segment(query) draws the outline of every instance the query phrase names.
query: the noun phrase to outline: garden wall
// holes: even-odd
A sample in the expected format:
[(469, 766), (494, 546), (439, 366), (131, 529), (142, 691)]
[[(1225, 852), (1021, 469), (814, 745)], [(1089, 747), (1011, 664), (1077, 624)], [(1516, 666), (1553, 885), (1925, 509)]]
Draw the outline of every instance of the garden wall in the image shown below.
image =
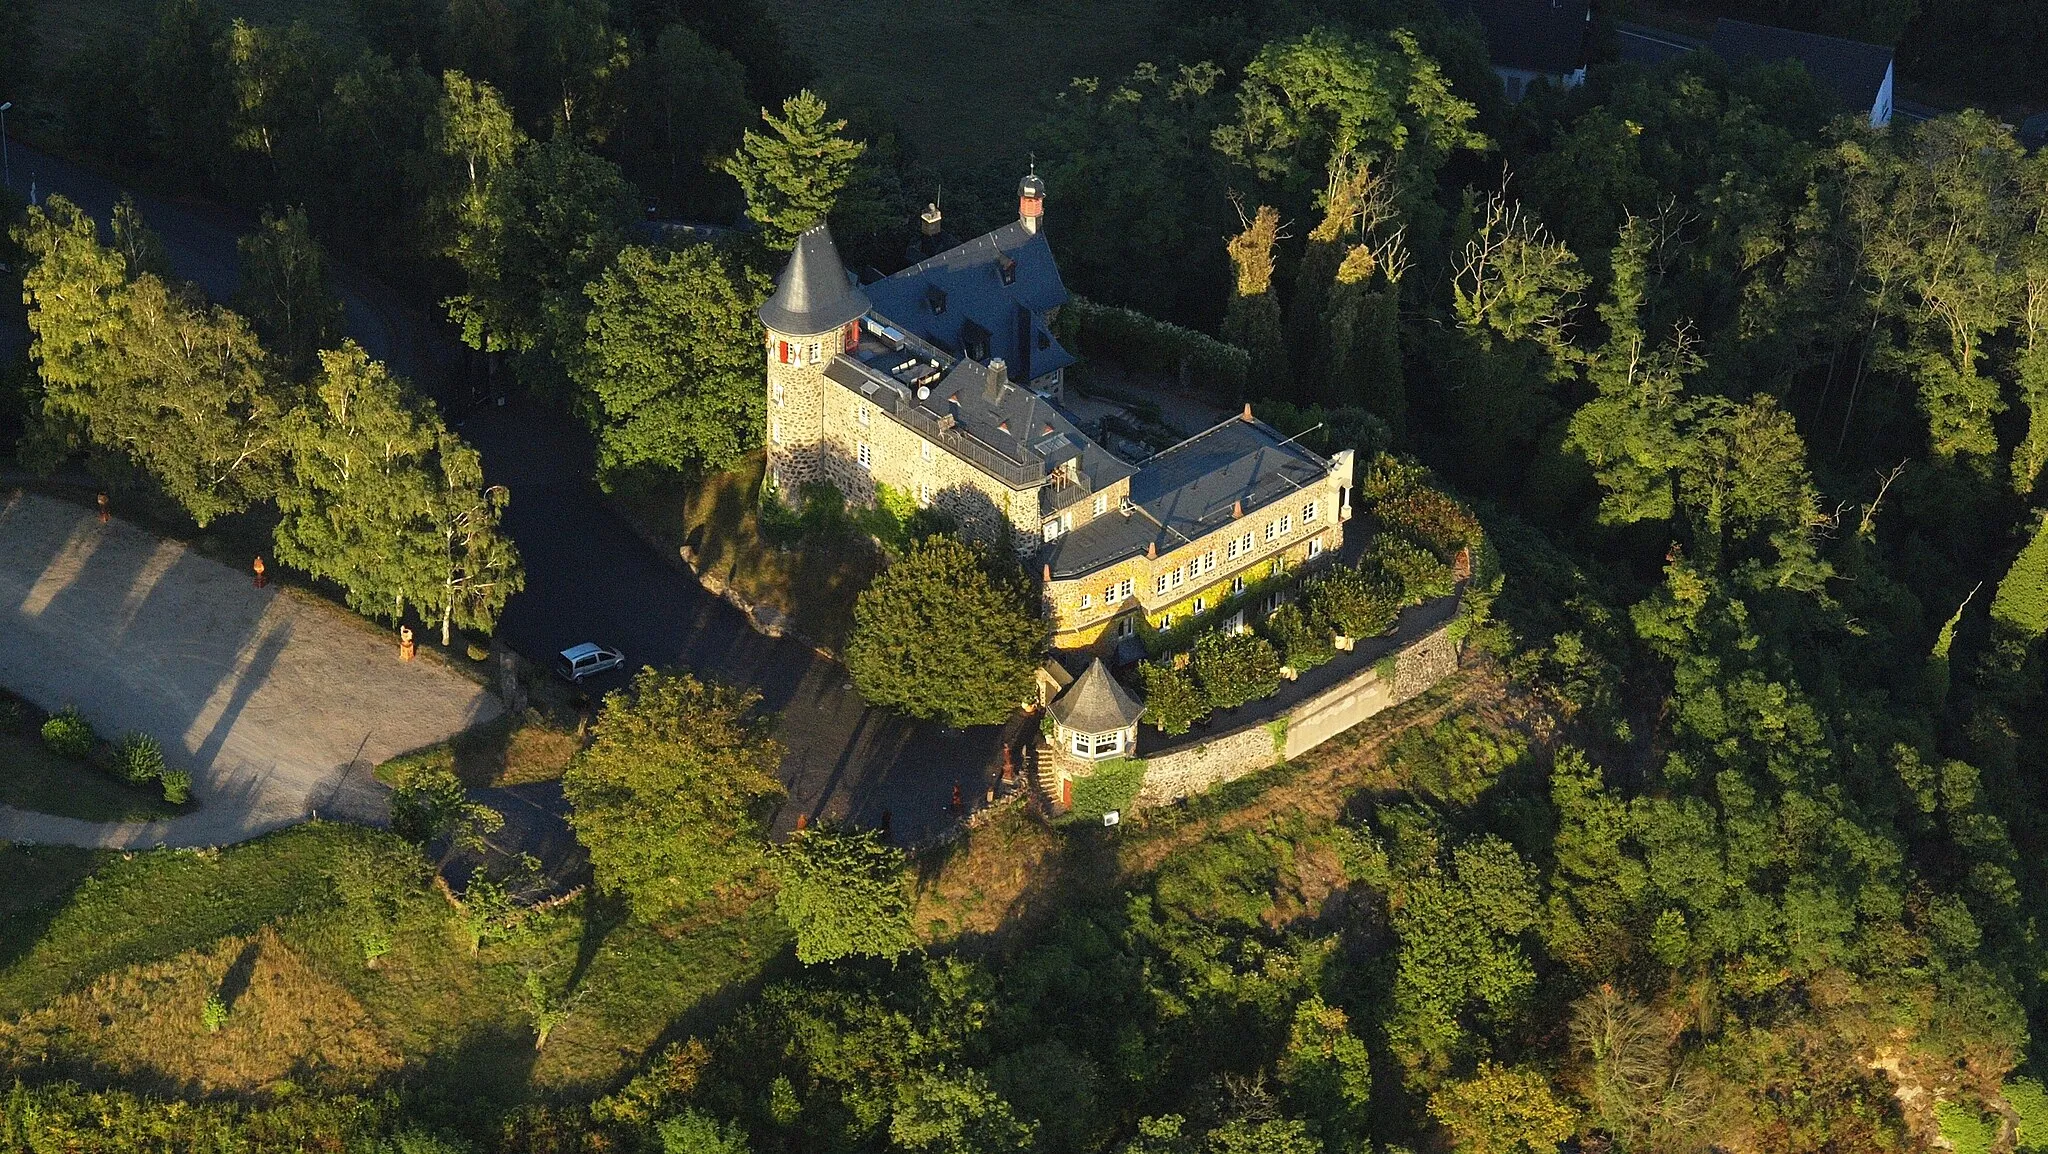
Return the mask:
[(1391, 655), (1391, 670), (1383, 660), (1295, 705), (1281, 717), (1250, 720), (1207, 741), (1145, 759), (1145, 779), (1134, 805), (1141, 808), (1166, 804), (1301, 755), (1389, 707), (1411, 700), (1457, 669), (1459, 646), (1448, 621)]

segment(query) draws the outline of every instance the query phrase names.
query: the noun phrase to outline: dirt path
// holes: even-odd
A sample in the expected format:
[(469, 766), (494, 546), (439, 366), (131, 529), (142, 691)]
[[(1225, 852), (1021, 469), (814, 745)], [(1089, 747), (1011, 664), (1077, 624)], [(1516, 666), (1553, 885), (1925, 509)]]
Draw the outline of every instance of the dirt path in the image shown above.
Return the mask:
[(198, 808), (188, 815), (152, 823), (92, 823), (0, 807), (0, 839), (118, 848), (216, 845), (239, 841), (319, 814), (375, 822), (388, 816), (385, 789), (371, 778), (371, 767), (392, 755), (445, 738), (500, 712), (498, 701), (473, 682), (431, 661), (397, 662), (393, 644), (359, 619), (316, 599), (252, 586), (249, 577), (118, 520), (102, 526), (92, 513), (56, 499), (0, 492), (0, 682), (47, 709), (75, 706), (106, 736), (139, 730), (161, 740), (171, 765), (191, 771)]

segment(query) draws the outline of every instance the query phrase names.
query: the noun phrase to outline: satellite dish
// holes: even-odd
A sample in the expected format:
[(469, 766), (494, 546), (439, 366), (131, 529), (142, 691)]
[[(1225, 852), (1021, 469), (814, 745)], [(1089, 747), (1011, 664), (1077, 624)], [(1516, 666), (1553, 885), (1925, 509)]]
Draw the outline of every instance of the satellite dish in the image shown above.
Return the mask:
[(924, 401), (929, 399), (931, 391), (929, 386), (919, 386), (916, 391), (916, 396), (919, 401)]

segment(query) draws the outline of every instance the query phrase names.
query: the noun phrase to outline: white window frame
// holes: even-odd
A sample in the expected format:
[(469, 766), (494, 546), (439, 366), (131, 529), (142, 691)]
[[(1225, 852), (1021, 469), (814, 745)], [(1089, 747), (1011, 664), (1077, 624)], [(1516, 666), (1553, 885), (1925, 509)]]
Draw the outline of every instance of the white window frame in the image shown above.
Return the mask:
[(1159, 627), (1160, 631), (1167, 631), (1171, 629), (1173, 625), (1173, 614), (1169, 612), (1161, 615)]
[(1113, 581), (1105, 587), (1103, 595), (1105, 606), (1112, 606), (1119, 603), (1117, 592), (1119, 587), (1118, 583)]
[(814, 365), (822, 361), (822, 347), (821, 342), (814, 341), (809, 346), (809, 353), (811, 361)]
[(774, 404), (781, 405), (784, 399), (784, 385), (781, 381), (771, 382), (771, 399)]
[(1293, 527), (1293, 518), (1291, 513), (1281, 515), (1279, 522), (1279, 531), (1282, 536), (1290, 534)]
[(783, 437), (781, 424), (779, 418), (771, 420), (770, 431), (770, 435), (771, 443), (781, 445)]
[(857, 423), (863, 426), (869, 426), (871, 419), (871, 407), (864, 402), (856, 402), (854, 414)]
[(1320, 556), (1324, 549), (1324, 544), (1322, 539), (1319, 537), (1311, 540), (1309, 544), (1308, 555), (1311, 559)]
[(859, 441), (857, 445), (857, 461), (860, 468), (866, 471), (872, 471), (873, 463), (873, 455), (871, 445), (865, 441)]
[(1134, 632), (1134, 616), (1126, 615), (1118, 620), (1117, 629), (1117, 637), (1126, 638), (1132, 636)]
[(1177, 566), (1170, 574), (1171, 579), (1170, 584), (1172, 588), (1178, 588), (1184, 583), (1186, 574), (1184, 567)]
[(1312, 523), (1317, 519), (1319, 508), (1319, 501), (1311, 500), (1305, 503), (1302, 512), (1302, 520), (1304, 524)]
[(1242, 594), (1245, 590), (1246, 584), (1244, 576), (1240, 574), (1232, 578), (1231, 591), (1232, 595)]
[(1230, 560), (1234, 560), (1240, 555), (1241, 549), (1239, 541), (1234, 538), (1226, 545), (1226, 558)]
[(1079, 608), (1084, 611), (1092, 609), (1092, 594), (1086, 593), (1082, 593), (1080, 596)]
[(1041, 533), (1043, 540), (1049, 542), (1057, 539), (1061, 533), (1061, 525), (1059, 519), (1055, 518), (1046, 521), (1042, 524)]
[(1241, 553), (1249, 553), (1254, 548), (1253, 533), (1247, 532), (1240, 537)]
[(1208, 607), (1206, 597), (1198, 597), (1194, 600), (1192, 612), (1199, 614), (1206, 611)]
[(1269, 543), (1277, 539), (1279, 532), (1279, 521), (1268, 521), (1264, 528), (1264, 540)]
[(1119, 586), (1119, 601), (1128, 601), (1134, 594), (1134, 581), (1131, 579), (1124, 579)]
[(928, 482), (919, 481), (917, 489), (917, 500), (920, 507), (929, 507), (932, 500), (932, 491)]
[(920, 451), (921, 459), (926, 462), (932, 461), (933, 457), (933, 449), (932, 444), (928, 441), (921, 441), (920, 446)]
[(1155, 593), (1164, 594), (1169, 589), (1169, 575), (1165, 573), (1159, 573), (1155, 579)]
[(1093, 500), (1092, 509), (1092, 514), (1097, 517), (1105, 515), (1107, 510), (1107, 494), (1096, 494)]

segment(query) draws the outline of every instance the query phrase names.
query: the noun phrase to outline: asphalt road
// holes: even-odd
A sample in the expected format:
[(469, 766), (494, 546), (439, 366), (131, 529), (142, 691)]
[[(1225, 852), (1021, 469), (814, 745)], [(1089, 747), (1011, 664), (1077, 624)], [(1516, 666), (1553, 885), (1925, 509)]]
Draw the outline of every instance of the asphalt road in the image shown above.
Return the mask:
[[(776, 822), (782, 828), (824, 817), (889, 827), (897, 841), (918, 842), (936, 835), (962, 815), (951, 807), (956, 785), (968, 811), (979, 803), (1001, 760), (1001, 735), (993, 726), (964, 731), (912, 724), (867, 707), (846, 681), (843, 668), (796, 642), (756, 634), (739, 611), (704, 592), (687, 573), (642, 541), (604, 501), (594, 484), (587, 431), (551, 407), (516, 400), (455, 416), (460, 433), (483, 453), (487, 477), (513, 493), (506, 526), (524, 556), (529, 584), (508, 606), (499, 633), (521, 655), (543, 663), (568, 645), (591, 639), (623, 650), (631, 665), (682, 666), (709, 680), (755, 688), (782, 717), (778, 737), (790, 750), (782, 771), (789, 798)], [(439, 319), (421, 314), (393, 291), (339, 259), (329, 263), (345, 305), (346, 331), (375, 356), (437, 398), (455, 396), (464, 355)], [(216, 299), (230, 299), (239, 280), (236, 238), (253, 227), (253, 218), (209, 204), (136, 195), (145, 223), (162, 235), (175, 275), (194, 281)], [(15, 186), (41, 199), (59, 192), (105, 222), (122, 189), (95, 173), (37, 150), (9, 143)], [(559, 796), (536, 788), (529, 800), (538, 811), (560, 814)], [(592, 685), (594, 693), (616, 687), (627, 679), (623, 673)]]

